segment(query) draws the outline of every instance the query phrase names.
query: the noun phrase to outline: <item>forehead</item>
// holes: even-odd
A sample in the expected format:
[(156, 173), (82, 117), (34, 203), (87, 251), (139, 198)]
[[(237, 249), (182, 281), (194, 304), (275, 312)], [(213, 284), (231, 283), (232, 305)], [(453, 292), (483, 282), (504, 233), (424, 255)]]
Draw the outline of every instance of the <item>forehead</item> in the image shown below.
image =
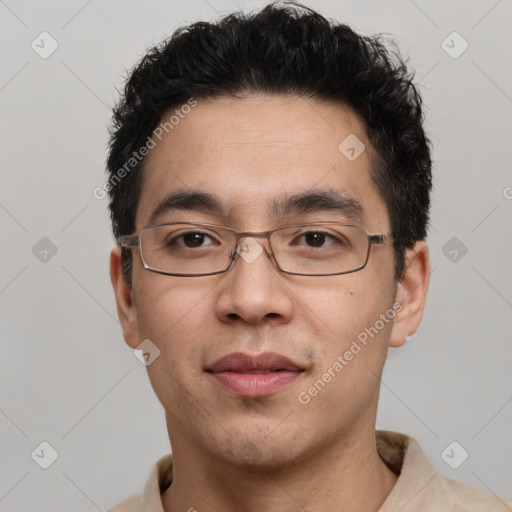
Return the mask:
[[(278, 201), (287, 196), (305, 195), (309, 191), (325, 190), (337, 193), (362, 206), (364, 217), (384, 228), (388, 226), (386, 208), (371, 179), (370, 147), (366, 137), (364, 124), (350, 109), (341, 104), (315, 101), (301, 97), (259, 95), (240, 98), (220, 98), (198, 101), (197, 105), (183, 114), (164, 130), (160, 140), (154, 136), (155, 145), (146, 158), (142, 188), (136, 216), (137, 229), (147, 225), (155, 209), (170, 193), (207, 193), (218, 198), (219, 210), (211, 213), (218, 222), (230, 222), (233, 227), (247, 229), (264, 229)], [(162, 116), (162, 122), (167, 121), (179, 107)], [(185, 212), (189, 219), (193, 212)]]

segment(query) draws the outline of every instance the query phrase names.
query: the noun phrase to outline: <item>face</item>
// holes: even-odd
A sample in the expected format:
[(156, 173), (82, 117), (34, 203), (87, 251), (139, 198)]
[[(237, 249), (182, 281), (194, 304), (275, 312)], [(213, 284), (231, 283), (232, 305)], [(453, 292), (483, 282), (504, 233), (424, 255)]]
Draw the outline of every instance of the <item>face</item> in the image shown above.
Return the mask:
[[(112, 278), (125, 339), (133, 349), (147, 338), (159, 348), (160, 354), (147, 369), (153, 387), (165, 410), (174, 453), (191, 449), (237, 466), (266, 467), (295, 462), (329, 447), (337, 439), (374, 426), (381, 372), (389, 345), (398, 346), (419, 322), (426, 284), (418, 297), (418, 284), (427, 277), (426, 249), (420, 246), (408, 255), (414, 277), (404, 278), (402, 285), (417, 290), (406, 297), (395, 281), (392, 245), (372, 245), (369, 261), (363, 270), (349, 274), (319, 277), (290, 275), (280, 272), (265, 250), (251, 258), (237, 258), (226, 273), (199, 277), (166, 276), (145, 270), (135, 249), (132, 290), (122, 280), (118, 250), (112, 254)], [(213, 223), (242, 231), (262, 232), (281, 226), (321, 221), (343, 222), (360, 225), (373, 234), (390, 233), (387, 208), (371, 180), (370, 146), (362, 123), (347, 107), (337, 104), (263, 95), (234, 99), (225, 98), (201, 101), (148, 154), (136, 219), (136, 231), (150, 224), (180, 221)], [(271, 205), (293, 195), (321, 195), (329, 192), (340, 195), (360, 210), (321, 206), (273, 211)], [(157, 205), (173, 192), (213, 194), (219, 206), (213, 211), (190, 203), (162, 211), (156, 218), (150, 218)], [(356, 160), (347, 158), (337, 147), (351, 134), (367, 147)], [(423, 253), (423, 263), (414, 264)], [(398, 298), (402, 305), (392, 308)], [(254, 239), (265, 247), (264, 239)]]

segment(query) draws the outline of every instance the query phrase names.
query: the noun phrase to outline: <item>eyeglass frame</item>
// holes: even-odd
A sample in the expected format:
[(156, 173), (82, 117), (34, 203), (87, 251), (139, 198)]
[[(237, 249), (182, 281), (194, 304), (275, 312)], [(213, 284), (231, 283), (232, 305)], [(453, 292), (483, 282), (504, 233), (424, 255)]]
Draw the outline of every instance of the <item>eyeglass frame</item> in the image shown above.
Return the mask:
[[(267, 243), (265, 247), (267, 254), (281, 272), (292, 275), (318, 277), (338, 275), (353, 273), (361, 270), (365, 268), (369, 260), (370, 251), (373, 244), (381, 245), (394, 240), (391, 234), (373, 234), (363, 227), (346, 223), (326, 221), (289, 225), (276, 228), (267, 231), (257, 232), (240, 232), (226, 226), (209, 223), (178, 221), (180, 222), (170, 222), (152, 225), (142, 228), (136, 233), (129, 235), (121, 235), (118, 240), (119, 246), (123, 249), (138, 248), (140, 257), (143, 265), (146, 270), (163, 275), (182, 277), (200, 277), (225, 273), (229, 270), (236, 259), (239, 253), (240, 240), (244, 238), (265, 238)], [(275, 256), (270, 240), (270, 236), (277, 231), (290, 228), (310, 226), (321, 226), (325, 225), (335, 225), (355, 228), (364, 232), (367, 236), (367, 249), (364, 263), (359, 267), (346, 271), (321, 274), (311, 274), (287, 271), (282, 269)], [(178, 224), (184, 224), (192, 226), (201, 226), (215, 228), (220, 228), (229, 231), (235, 235), (235, 246), (229, 255), (230, 260), (226, 269), (214, 272), (195, 274), (171, 273), (151, 268), (146, 262), (143, 254), (140, 235), (144, 230)]]

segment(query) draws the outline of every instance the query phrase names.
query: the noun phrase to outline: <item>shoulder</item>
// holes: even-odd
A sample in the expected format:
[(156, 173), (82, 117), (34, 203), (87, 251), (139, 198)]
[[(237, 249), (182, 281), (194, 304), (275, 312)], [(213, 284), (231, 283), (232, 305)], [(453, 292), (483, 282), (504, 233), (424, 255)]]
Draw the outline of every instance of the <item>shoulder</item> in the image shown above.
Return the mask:
[(435, 470), (418, 443), (414, 438), (397, 432), (387, 431), (377, 431), (377, 448), (380, 456), (391, 470), (399, 475), (398, 479), (379, 512), (444, 512), (481, 512), (485, 511), (494, 512), (512, 512), (512, 504), (494, 494), (450, 478)]
[(453, 511), (477, 512), (488, 511), (505, 512), (507, 509), (512, 511), (512, 504), (495, 495), (465, 483), (451, 479), (441, 474), (437, 474), (436, 480), (435, 493), (438, 494), (437, 498), (440, 504), (448, 499), (448, 503), (452, 504)]

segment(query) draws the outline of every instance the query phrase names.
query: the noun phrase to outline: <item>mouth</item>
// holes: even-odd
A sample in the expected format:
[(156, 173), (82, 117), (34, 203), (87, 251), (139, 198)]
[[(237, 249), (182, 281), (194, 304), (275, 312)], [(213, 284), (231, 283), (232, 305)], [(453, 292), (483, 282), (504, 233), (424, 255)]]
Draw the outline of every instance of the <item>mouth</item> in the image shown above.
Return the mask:
[(225, 390), (237, 396), (249, 398), (257, 398), (271, 395), (298, 378), (306, 370), (283, 355), (270, 352), (266, 352), (255, 356), (242, 353), (233, 353), (223, 357), (212, 364), (204, 371), (218, 384)]

